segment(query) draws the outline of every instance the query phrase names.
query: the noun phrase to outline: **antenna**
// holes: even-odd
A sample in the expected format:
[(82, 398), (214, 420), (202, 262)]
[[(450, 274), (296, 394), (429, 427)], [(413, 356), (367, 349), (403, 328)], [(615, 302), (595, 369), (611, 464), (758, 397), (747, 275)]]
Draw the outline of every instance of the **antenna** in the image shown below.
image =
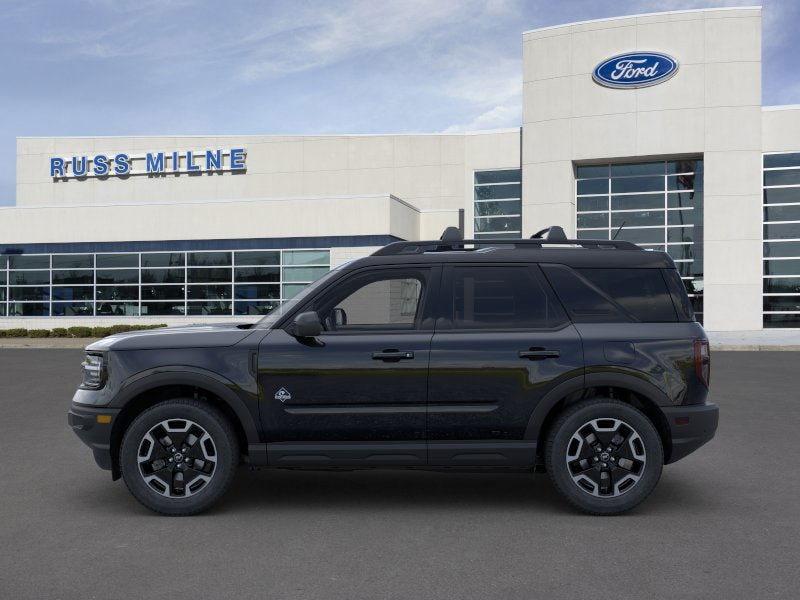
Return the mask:
[(626, 223), (627, 222), (623, 220), (623, 221), (620, 226), (615, 233), (611, 239), (612, 241), (616, 239), (617, 236), (621, 231), (625, 225)]

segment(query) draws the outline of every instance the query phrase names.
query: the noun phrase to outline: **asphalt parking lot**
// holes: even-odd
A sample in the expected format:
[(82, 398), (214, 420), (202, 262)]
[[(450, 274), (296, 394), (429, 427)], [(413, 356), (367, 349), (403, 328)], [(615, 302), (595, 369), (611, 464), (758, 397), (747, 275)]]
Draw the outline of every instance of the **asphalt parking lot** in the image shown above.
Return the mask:
[(546, 476), (442, 474), (400, 471), (332, 473), (250, 471), (242, 469), (229, 495), (213, 511), (193, 518), (165, 518), (150, 514), (129, 495), (123, 483), (96, 468), (89, 452), (67, 427), (65, 413), (79, 374), (80, 350), (0, 350), (0, 549), (0, 598), (325, 598), (452, 598), (463, 599), (606, 598), (796, 598), (800, 593), (796, 574), (800, 545), (800, 483), (797, 464), (800, 399), (797, 383), (800, 352), (715, 353), (712, 376), (713, 397), (722, 409), (718, 437), (697, 453), (665, 469), (660, 485), (646, 502), (629, 515), (609, 518), (587, 517), (569, 510), (552, 489)]

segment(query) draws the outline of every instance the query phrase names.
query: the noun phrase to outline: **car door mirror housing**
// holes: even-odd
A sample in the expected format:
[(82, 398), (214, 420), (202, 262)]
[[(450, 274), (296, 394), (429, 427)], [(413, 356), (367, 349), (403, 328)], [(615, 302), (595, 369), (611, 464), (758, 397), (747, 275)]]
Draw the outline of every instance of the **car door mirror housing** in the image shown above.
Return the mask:
[(294, 320), (289, 331), (294, 337), (301, 338), (313, 338), (319, 336), (323, 330), (318, 314), (312, 310), (308, 312), (300, 313)]

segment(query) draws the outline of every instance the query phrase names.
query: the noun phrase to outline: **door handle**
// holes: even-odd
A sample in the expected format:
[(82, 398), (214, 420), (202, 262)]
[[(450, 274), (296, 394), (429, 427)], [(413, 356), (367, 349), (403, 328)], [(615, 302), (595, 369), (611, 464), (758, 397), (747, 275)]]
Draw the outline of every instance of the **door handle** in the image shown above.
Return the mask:
[(373, 352), (372, 356), (373, 360), (381, 360), (387, 362), (396, 362), (402, 360), (410, 360), (414, 358), (414, 352), (410, 351), (401, 351), (391, 349), (393, 350), (386, 350)]
[(519, 357), (530, 360), (541, 360), (560, 357), (560, 352), (557, 350), (548, 350), (541, 348), (533, 348), (523, 351), (518, 352)]

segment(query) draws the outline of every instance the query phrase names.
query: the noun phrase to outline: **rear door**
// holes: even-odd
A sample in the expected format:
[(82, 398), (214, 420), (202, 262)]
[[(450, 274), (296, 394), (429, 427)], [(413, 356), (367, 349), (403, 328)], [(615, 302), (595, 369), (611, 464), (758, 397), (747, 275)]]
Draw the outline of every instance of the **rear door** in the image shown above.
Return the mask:
[(554, 387), (566, 379), (583, 374), (582, 341), (537, 266), (524, 264), (458, 264), (444, 267), (437, 325), (431, 348), (428, 418), (429, 460), (432, 464), (529, 464), (533, 461), (532, 443), (520, 443), (531, 415), (539, 400)]

